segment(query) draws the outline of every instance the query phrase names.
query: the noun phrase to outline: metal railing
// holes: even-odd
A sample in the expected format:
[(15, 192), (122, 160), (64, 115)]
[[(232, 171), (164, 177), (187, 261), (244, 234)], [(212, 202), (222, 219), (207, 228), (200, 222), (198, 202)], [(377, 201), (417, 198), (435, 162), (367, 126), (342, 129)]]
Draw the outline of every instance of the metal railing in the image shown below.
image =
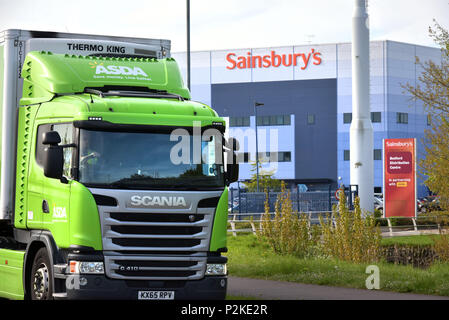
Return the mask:
[[(263, 218), (265, 214), (263, 213), (233, 213), (235, 214), (229, 214), (228, 222), (232, 228), (226, 231), (231, 232), (234, 236), (237, 236), (237, 233), (252, 233), (256, 235), (257, 231), (262, 229), (262, 224), (265, 220)], [(325, 211), (323, 212), (306, 212), (302, 213), (308, 215), (308, 221), (309, 225), (315, 224), (319, 224), (320, 222), (319, 216), (321, 215), (325, 221), (329, 218), (333, 219), (333, 211)], [(245, 223), (249, 224), (250, 228), (237, 228), (236, 225), (239, 224), (245, 224)], [(271, 220), (275, 214), (273, 211), (269, 213)], [(255, 226), (258, 225), (258, 227)]]
[[(408, 219), (411, 220), (411, 224), (392, 225), (392, 218), (376, 218), (376, 220), (380, 222), (386, 220), (387, 224), (386, 226), (380, 225), (381, 232), (383, 237), (399, 236), (404, 235), (411, 235), (444, 233), (444, 230), (441, 225), (441, 224), (436, 220), (442, 216), (423, 216), (415, 218), (393, 218), (395, 219), (404, 220)], [(230, 213), (228, 221), (230, 227), (227, 231), (235, 236), (239, 233), (251, 233), (256, 234), (258, 230), (262, 230), (262, 223), (267, 220), (263, 219), (265, 213)], [(335, 224), (335, 220), (333, 216), (333, 211), (327, 211), (319, 212), (311, 211), (303, 213), (308, 215), (309, 225), (320, 225), (320, 215), (325, 222), (330, 218)], [(430, 220), (433, 218), (436, 223), (419, 223), (419, 220)], [(248, 224), (249, 228), (238, 228), (238, 224)], [(270, 220), (274, 217), (275, 213), (270, 211)]]
[[(264, 212), (266, 200), (268, 200), (268, 204), (271, 212), (275, 210), (275, 204), (278, 196), (282, 192), (248, 192), (244, 189), (235, 189), (231, 188), (229, 191), (229, 197), (230, 201), (229, 206), (230, 210), (230, 214), (238, 213), (240, 214)], [(292, 203), (292, 207), (293, 211), (304, 212), (321, 212), (332, 211), (332, 206), (338, 203), (337, 194), (337, 189), (329, 187), (324, 190), (301, 192), (297, 190), (290, 192), (290, 199)], [(350, 188), (345, 188), (345, 195), (350, 209), (353, 209), (353, 201), (358, 191), (351, 191)]]

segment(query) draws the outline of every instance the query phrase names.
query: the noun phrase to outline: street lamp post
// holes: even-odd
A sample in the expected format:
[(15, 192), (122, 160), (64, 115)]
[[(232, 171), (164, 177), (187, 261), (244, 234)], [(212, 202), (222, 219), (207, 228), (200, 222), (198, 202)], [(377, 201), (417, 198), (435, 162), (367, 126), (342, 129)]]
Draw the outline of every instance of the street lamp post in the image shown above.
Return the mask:
[(190, 0), (186, 0), (186, 19), (187, 47), (187, 86), (190, 91), (191, 89), (191, 79), (190, 81), (191, 74), (190, 76), (191, 71), (190, 60), (191, 60), (190, 55)]
[(262, 106), (264, 105), (263, 103), (255, 102), (254, 101), (254, 106), (255, 122), (255, 126), (256, 144), (256, 170), (257, 188), (257, 192), (259, 192), (259, 160), (258, 145), (258, 141), (257, 122), (257, 108), (258, 106)]

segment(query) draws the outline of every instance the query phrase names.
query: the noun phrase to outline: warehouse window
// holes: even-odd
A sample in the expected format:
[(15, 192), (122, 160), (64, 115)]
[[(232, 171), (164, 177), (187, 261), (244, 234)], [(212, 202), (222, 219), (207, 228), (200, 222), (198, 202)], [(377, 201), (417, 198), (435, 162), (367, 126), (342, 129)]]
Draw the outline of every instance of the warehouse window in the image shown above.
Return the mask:
[(291, 162), (291, 152), (259, 152), (259, 160), (269, 162)]
[(229, 126), (232, 127), (249, 127), (250, 125), (250, 117), (230, 117), (229, 120)]
[[(371, 112), (371, 122), (376, 123), (380, 123), (381, 121), (381, 112)], [(352, 121), (352, 113), (343, 113), (343, 123), (348, 124), (350, 124)]]
[(397, 123), (406, 124), (408, 124), (408, 113), (404, 113), (398, 112), (396, 114)]
[(374, 160), (382, 160), (382, 149), (374, 149)]
[(315, 114), (308, 114), (307, 117), (307, 123), (308, 125), (312, 125), (315, 124)]
[(272, 115), (270, 116), (258, 116), (257, 119), (257, 125), (260, 126), (267, 126), (286, 125), (290, 125), (291, 121), (290, 120), (290, 115)]
[(291, 162), (291, 152), (279, 152), (278, 155), (278, 162)]
[(350, 161), (350, 150), (344, 150), (344, 161)]
[(371, 119), (372, 123), (380, 123), (381, 121), (381, 112), (371, 112)]
[(239, 153), (237, 154), (237, 158), (239, 163), (249, 163), (250, 161), (250, 157), (248, 152), (243, 152), (245, 153)]

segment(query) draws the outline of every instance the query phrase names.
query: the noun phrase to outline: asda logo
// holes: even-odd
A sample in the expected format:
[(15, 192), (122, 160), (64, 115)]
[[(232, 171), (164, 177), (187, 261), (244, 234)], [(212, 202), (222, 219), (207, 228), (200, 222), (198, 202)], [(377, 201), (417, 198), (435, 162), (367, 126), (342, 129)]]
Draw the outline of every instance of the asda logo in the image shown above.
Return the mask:
[(140, 67), (136, 67), (120, 66), (114, 65), (104, 66), (103, 63), (97, 64), (96, 62), (94, 63), (90, 63), (91, 67), (91, 68), (95, 68), (95, 73), (98, 75), (102, 74), (111, 75), (115, 75), (136, 76), (142, 76), (147, 78), (149, 77)]
[(126, 75), (141, 76), (148, 77), (148, 76), (141, 68), (137, 67), (132, 67), (134, 68), (123, 66), (117, 66), (113, 65), (107, 66), (98, 65), (96, 68), (96, 74), (118, 75)]

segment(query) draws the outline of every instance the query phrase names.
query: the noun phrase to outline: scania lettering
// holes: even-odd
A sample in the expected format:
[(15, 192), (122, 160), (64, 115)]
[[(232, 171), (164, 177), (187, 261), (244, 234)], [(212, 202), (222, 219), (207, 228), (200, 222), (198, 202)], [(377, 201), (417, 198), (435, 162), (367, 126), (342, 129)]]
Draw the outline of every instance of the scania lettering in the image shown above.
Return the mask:
[(186, 206), (186, 202), (184, 198), (185, 197), (162, 197), (156, 196), (152, 197), (148, 196), (145, 196), (141, 197), (136, 195), (131, 197), (131, 204), (135, 206), (167, 206), (171, 207), (182, 206)]
[(0, 231), (0, 298), (45, 300), (54, 299), (145, 299), (156, 300), (179, 299), (225, 299), (227, 286), (226, 249), (228, 201), (228, 185), (238, 179), (238, 165), (236, 161), (237, 141), (224, 138), (225, 122), (210, 106), (191, 100), (190, 92), (185, 86), (177, 63), (170, 55), (170, 40), (148, 39), (17, 30), (0, 31), (0, 108), (1, 112)]

